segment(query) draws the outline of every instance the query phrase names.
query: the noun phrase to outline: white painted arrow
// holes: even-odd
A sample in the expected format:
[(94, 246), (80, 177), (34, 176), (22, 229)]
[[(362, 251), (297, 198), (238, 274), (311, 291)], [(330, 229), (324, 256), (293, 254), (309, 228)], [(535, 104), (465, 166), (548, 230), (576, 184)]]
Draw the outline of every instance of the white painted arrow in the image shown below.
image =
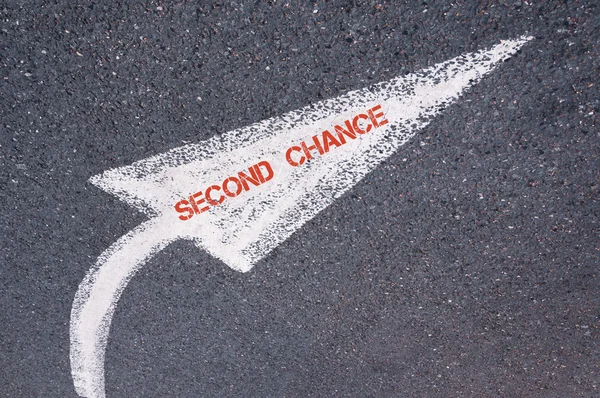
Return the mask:
[(189, 239), (235, 270), (245, 272), (309, 220), (349, 189), (408, 140), (433, 117), (458, 98), (464, 90), (477, 82), (532, 38), (523, 37), (515, 40), (504, 41), (488, 50), (463, 55), (418, 73), (396, 78), (233, 131), (198, 144), (188, 145), (91, 177), (92, 183), (148, 214), (151, 219), (122, 237), (102, 254), (83, 280), (75, 297), (71, 317), (71, 365), (75, 387), (80, 397), (104, 398), (104, 358), (110, 324), (116, 304), (123, 290), (136, 271), (154, 254), (176, 239)]

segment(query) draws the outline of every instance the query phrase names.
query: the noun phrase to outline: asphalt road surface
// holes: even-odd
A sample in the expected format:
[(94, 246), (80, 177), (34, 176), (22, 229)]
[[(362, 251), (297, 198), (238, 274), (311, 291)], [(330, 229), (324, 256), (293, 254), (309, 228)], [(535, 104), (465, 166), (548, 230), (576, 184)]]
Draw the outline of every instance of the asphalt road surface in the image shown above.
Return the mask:
[(143, 2), (128, 6), (109, 2), (81, 5), (10, 1), (0, 4), (0, 206), (0, 397), (76, 397), (69, 361), (69, 320), (76, 289), (101, 252), (148, 217), (87, 182), (93, 175), (335, 96), (525, 35), (535, 37), (360, 182), (245, 273), (238, 273), (186, 240), (174, 243), (151, 259), (126, 287), (111, 324), (106, 361), (106, 397), (592, 397), (600, 395), (599, 305), (600, 207), (600, 7), (597, 1), (510, 1), (328, 2)]

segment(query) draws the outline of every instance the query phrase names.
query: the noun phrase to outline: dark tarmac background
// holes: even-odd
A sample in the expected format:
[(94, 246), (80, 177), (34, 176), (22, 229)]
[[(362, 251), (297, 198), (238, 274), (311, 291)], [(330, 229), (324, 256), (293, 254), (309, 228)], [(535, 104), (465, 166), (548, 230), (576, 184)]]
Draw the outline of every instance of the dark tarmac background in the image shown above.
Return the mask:
[(298, 231), (247, 274), (236, 273), (189, 242), (174, 243), (148, 263), (129, 285), (120, 300), (111, 329), (106, 359), (107, 397), (592, 397), (600, 395), (599, 300), (598, 268), (600, 251), (599, 214), (600, 6), (593, 1), (316, 2), (216, 2), (212, 4), (145, 2), (129, 6), (106, 2), (85, 5), (2, 2), (1, 10), (0, 240), (0, 397), (75, 397), (69, 366), (69, 316), (76, 287), (101, 252), (146, 217), (87, 182), (92, 175), (113, 168), (356, 89), (527, 34), (536, 37), (338, 201)]

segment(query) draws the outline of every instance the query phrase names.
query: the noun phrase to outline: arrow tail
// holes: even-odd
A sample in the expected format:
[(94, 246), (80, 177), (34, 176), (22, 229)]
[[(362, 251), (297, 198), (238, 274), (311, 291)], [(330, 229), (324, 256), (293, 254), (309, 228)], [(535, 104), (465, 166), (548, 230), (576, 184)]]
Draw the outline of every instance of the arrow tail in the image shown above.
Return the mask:
[(110, 325), (118, 299), (126, 286), (136, 272), (150, 258), (174, 240), (176, 236), (165, 236), (160, 219), (153, 219), (139, 226), (122, 237), (104, 252), (98, 259), (94, 267), (90, 269), (81, 283), (76, 294), (71, 312), (70, 329), (70, 356), (72, 375), (77, 393), (86, 398), (105, 398), (104, 373), (104, 359)]

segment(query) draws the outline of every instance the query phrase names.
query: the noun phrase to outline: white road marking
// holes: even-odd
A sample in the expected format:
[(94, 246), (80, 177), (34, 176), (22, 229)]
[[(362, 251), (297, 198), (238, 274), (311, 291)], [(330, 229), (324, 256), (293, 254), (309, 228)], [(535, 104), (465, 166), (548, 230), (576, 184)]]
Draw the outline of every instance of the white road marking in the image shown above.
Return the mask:
[(104, 358), (110, 324), (119, 297), (134, 273), (153, 255), (176, 239), (189, 239), (235, 270), (245, 272), (309, 220), (348, 190), (425, 126), (431, 119), (532, 38), (522, 38), (504, 41), (490, 49), (463, 55), (418, 73), (396, 78), (322, 102), (212, 138), (199, 144), (188, 145), (91, 177), (91, 182), (144, 212), (152, 218), (120, 239), (103, 253), (81, 283), (74, 299), (71, 317), (71, 366), (76, 392), (84, 398), (105, 398), (104, 375)]

